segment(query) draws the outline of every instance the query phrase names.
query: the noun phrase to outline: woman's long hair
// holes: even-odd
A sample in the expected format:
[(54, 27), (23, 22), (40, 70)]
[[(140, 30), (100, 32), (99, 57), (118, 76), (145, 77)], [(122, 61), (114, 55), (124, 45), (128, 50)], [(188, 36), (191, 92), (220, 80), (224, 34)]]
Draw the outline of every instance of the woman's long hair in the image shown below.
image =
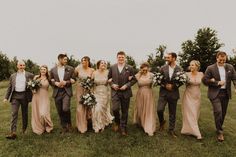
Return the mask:
[[(45, 65), (41, 65), (39, 69), (44, 68), (46, 69), (46, 76), (47, 80), (50, 80), (49, 72), (48, 71), (48, 67)], [(39, 77), (34, 78), (36, 79), (39, 79), (41, 76), (41, 71), (38, 76)]]

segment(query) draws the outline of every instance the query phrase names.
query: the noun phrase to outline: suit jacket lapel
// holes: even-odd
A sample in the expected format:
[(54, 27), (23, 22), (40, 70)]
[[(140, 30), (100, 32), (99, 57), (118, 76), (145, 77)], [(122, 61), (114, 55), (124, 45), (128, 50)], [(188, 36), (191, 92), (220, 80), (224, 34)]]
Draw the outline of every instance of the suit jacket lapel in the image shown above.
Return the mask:
[(214, 79), (218, 80), (221, 80), (220, 77), (219, 69), (216, 63), (214, 66), (215, 70), (214, 70), (217, 78)]
[(228, 77), (228, 67), (226, 63), (225, 65), (224, 68), (225, 66), (225, 71), (226, 81), (227, 83)]
[(58, 73), (57, 65), (54, 69), (54, 73), (55, 77), (54, 75), (55, 79), (55, 80), (60, 81)]
[(13, 88), (15, 88), (16, 82), (16, 77), (17, 73), (15, 73), (14, 75), (13, 73), (12, 81), (13, 85), (12, 83)]
[(167, 81), (170, 81), (169, 72), (169, 65), (166, 65), (166, 66), (164, 70), (165, 75), (167, 79)]
[(66, 64), (64, 71), (64, 75), (63, 80), (67, 80), (64, 78), (66, 78), (66, 74), (68, 73), (66, 73), (68, 69), (68, 66)]
[(127, 64), (125, 64), (121, 72), (123, 75), (124, 71), (125, 73), (126, 71)]

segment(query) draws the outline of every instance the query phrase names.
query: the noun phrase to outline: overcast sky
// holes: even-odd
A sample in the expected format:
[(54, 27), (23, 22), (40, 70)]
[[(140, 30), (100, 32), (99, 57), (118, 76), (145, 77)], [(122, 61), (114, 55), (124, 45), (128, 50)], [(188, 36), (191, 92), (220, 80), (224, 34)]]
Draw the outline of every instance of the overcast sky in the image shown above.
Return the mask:
[(141, 62), (146, 60), (148, 54), (154, 53), (159, 44), (165, 44), (168, 50), (177, 52), (181, 51), (181, 43), (189, 39), (193, 39), (198, 29), (204, 27), (210, 27), (214, 29), (218, 32), (218, 36), (221, 42), (226, 43), (222, 50), (232, 54), (232, 49), (236, 47), (236, 22), (235, 18), (236, 2), (235, 0), (157, 0), (36, 0), (0, 0), (0, 50), (7, 54), (9, 58), (16, 56), (20, 59), (30, 59), (39, 64), (46, 64), (50, 66), (56, 62), (58, 53), (65, 52), (79, 59), (86, 54), (93, 60), (105, 59), (114, 63), (116, 60), (116, 52), (123, 49), (128, 54), (134, 57), (137, 62)]

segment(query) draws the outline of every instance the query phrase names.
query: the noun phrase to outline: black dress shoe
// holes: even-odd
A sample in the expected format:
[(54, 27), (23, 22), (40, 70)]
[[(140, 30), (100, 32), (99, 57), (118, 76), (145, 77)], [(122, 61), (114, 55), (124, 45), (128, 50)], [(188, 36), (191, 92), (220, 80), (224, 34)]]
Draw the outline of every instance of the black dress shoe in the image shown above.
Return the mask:
[(168, 132), (170, 136), (171, 135), (173, 138), (177, 138), (177, 134), (173, 131), (170, 131)]
[(16, 133), (11, 133), (5, 137), (8, 139), (12, 139), (13, 140), (17, 138), (17, 137)]

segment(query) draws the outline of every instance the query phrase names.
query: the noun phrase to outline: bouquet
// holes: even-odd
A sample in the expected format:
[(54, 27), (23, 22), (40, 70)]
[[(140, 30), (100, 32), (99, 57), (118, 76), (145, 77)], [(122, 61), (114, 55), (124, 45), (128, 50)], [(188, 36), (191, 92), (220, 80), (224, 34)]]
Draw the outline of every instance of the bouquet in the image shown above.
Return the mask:
[(164, 75), (159, 72), (155, 73), (154, 72), (153, 81), (153, 86), (157, 86), (162, 84), (164, 80)]
[(37, 91), (42, 85), (40, 81), (41, 80), (36, 80), (38, 79), (34, 80), (30, 80), (28, 83), (27, 81), (27, 88), (33, 91)]
[(173, 79), (174, 84), (178, 87), (180, 87), (182, 85), (187, 83), (188, 79), (188, 78), (185, 72), (177, 72), (175, 77)]
[(91, 89), (94, 85), (94, 79), (90, 78), (92, 77), (88, 77), (84, 79), (83, 80), (82, 78), (80, 83), (83, 88), (87, 90), (91, 90)]
[(79, 103), (87, 107), (90, 107), (91, 108), (96, 105), (97, 101), (96, 103), (96, 99), (94, 95), (94, 94), (91, 93), (91, 92), (87, 92), (89, 93), (86, 93), (80, 96), (80, 100)]

